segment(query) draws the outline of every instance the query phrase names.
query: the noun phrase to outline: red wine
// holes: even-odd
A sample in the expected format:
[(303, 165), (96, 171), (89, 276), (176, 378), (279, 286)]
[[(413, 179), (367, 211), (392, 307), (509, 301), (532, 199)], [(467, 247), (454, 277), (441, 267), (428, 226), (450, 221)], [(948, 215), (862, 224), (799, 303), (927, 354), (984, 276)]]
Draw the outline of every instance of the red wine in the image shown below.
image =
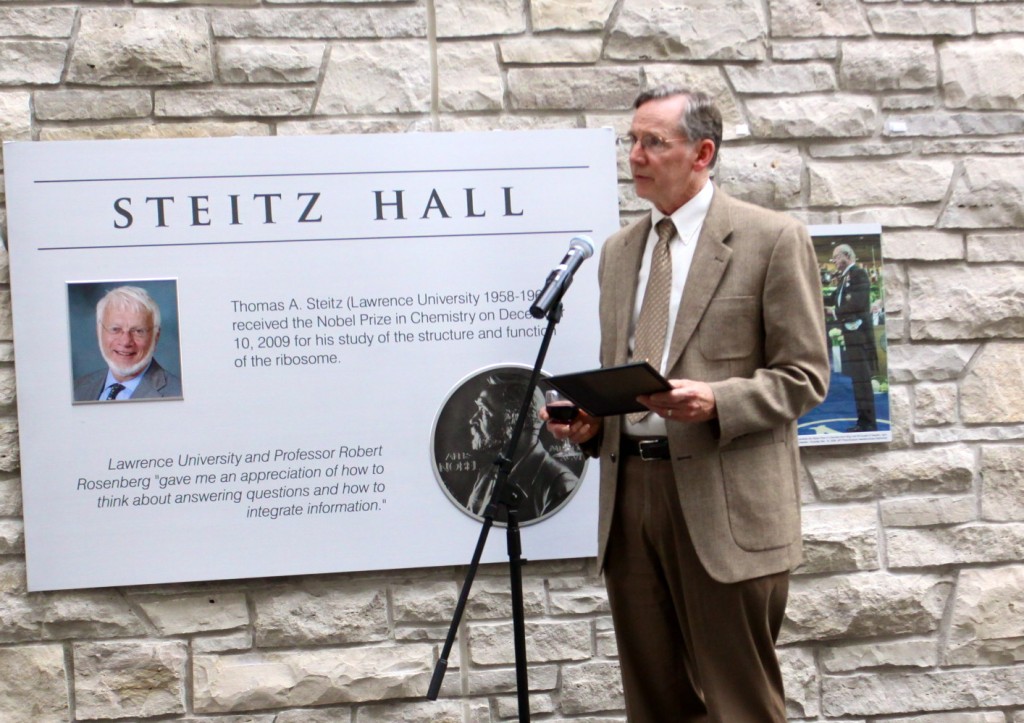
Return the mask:
[(568, 424), (574, 420), (578, 414), (578, 406), (570, 402), (557, 402), (555, 403), (546, 405), (546, 410), (550, 418), (554, 422)]

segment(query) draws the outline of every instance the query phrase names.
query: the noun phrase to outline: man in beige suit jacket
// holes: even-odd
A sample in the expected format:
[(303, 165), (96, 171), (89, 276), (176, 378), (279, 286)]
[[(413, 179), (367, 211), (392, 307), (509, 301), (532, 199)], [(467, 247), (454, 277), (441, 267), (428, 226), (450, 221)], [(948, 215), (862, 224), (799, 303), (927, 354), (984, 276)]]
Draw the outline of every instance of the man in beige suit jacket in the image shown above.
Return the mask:
[(782, 682), (774, 646), (785, 611), (789, 570), (801, 561), (798, 453), (795, 420), (825, 398), (829, 374), (821, 290), (814, 250), (805, 227), (792, 218), (729, 197), (709, 180), (721, 139), (721, 116), (710, 97), (682, 89), (660, 88), (638, 97), (628, 142), (636, 192), (655, 206), (651, 213), (617, 232), (603, 246), (600, 269), (601, 364), (606, 367), (633, 360), (636, 327), (658, 237), (651, 227), (663, 217), (672, 218), (670, 322), (661, 357), (648, 360), (670, 380), (673, 390), (639, 398), (652, 412), (638, 423), (622, 417), (595, 418), (583, 413), (570, 425), (548, 424), (553, 434), (576, 442), (601, 458), (599, 558), (609, 592), (630, 723), (710, 721), (717, 723), (765, 723), (786, 721)]

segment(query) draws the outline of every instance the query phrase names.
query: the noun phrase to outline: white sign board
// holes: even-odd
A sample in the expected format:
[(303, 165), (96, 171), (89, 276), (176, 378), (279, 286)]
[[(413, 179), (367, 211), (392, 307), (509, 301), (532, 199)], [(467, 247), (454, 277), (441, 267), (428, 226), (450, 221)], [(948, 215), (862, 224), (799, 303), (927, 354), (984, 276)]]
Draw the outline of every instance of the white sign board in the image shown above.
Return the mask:
[[(600, 242), (619, 227), (613, 132), (604, 130), (148, 141), (7, 143), (4, 149), (29, 588), (37, 590), (461, 564), (469, 561), (481, 522), (459, 502), (493, 466), (495, 429), (482, 430), (479, 396), (518, 367), (532, 367), (547, 323), (528, 314), (532, 298), (578, 234)], [(553, 505), (523, 517), (524, 558), (590, 557), (596, 551), (596, 466), (543, 438), (544, 469), (558, 471), (562, 492)], [(543, 369), (552, 375), (596, 366), (598, 346), (596, 258), (579, 268)], [(96, 305), (110, 290), (141, 288), (162, 313), (159, 330), (145, 316), (104, 316), (97, 325)], [(139, 359), (151, 365), (135, 387), (106, 402), (108, 360)], [(507, 560), (503, 531), (494, 530), (483, 561)]]

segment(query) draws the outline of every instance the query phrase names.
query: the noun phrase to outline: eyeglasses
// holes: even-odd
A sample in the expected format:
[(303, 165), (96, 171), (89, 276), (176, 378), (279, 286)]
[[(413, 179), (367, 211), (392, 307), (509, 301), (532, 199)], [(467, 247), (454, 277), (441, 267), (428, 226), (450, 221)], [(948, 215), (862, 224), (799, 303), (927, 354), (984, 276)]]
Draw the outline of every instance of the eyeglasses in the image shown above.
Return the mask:
[(688, 139), (684, 138), (672, 139), (666, 139), (657, 135), (651, 134), (645, 134), (639, 137), (632, 133), (628, 133), (617, 138), (617, 143), (621, 146), (631, 149), (638, 143), (644, 152), (655, 154), (659, 154), (668, 150), (671, 145), (678, 143), (687, 143)]
[(128, 329), (118, 326), (110, 327), (100, 324), (104, 331), (113, 336), (119, 337), (125, 334), (129, 335), (136, 341), (143, 341), (148, 338), (149, 334), (152, 332), (152, 328), (133, 327)]

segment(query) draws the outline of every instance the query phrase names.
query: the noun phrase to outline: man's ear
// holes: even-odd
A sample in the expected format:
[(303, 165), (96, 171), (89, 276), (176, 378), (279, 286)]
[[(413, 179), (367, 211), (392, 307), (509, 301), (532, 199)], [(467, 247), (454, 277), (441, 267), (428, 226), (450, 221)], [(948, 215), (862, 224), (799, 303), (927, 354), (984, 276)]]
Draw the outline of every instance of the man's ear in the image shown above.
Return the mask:
[(716, 149), (714, 141), (710, 139), (701, 139), (697, 145), (697, 155), (693, 165), (696, 170), (702, 170), (709, 169), (715, 156)]

